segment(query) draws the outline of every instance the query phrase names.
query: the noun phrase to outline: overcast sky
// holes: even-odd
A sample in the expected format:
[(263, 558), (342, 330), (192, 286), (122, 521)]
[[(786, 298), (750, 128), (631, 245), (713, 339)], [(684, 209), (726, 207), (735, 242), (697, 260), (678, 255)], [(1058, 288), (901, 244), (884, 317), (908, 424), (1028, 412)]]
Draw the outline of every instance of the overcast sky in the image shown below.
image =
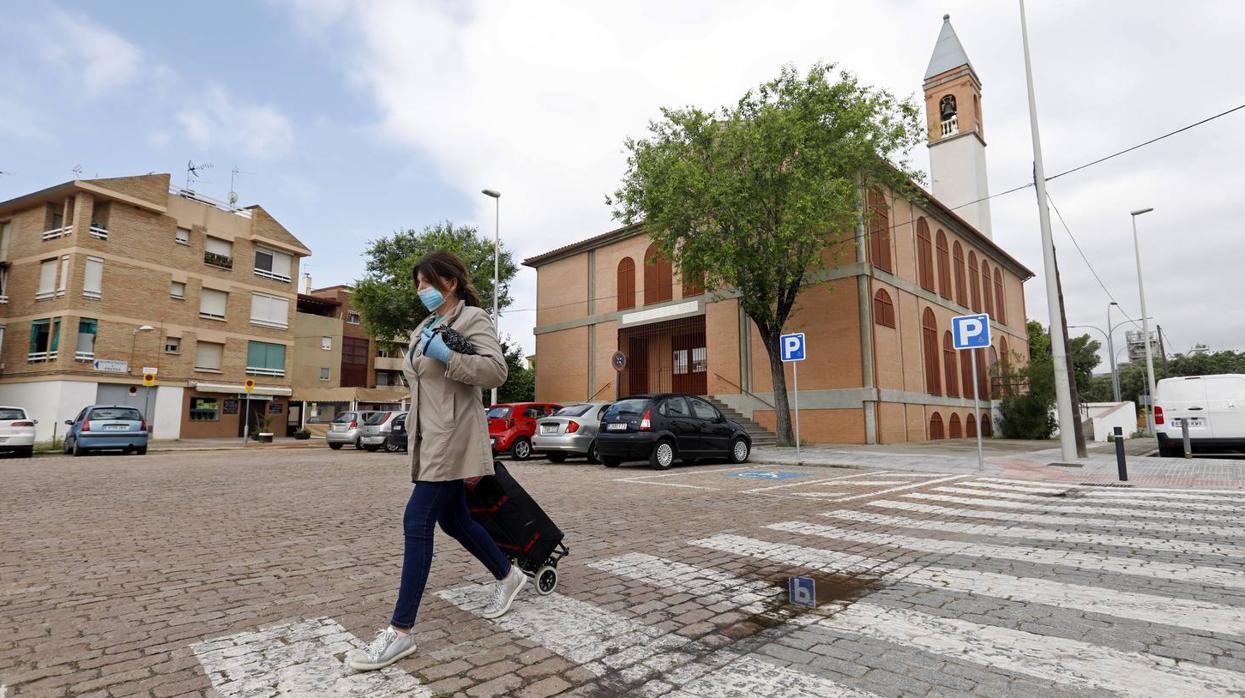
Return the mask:
[[(500, 189), (503, 243), (524, 258), (616, 227), (603, 200), (624, 173), (623, 139), (641, 135), (661, 106), (719, 106), (774, 75), (783, 63), (836, 62), (871, 83), (920, 99), (921, 81), (944, 13), (948, 13), (981, 81), (991, 192), (1029, 181), (1032, 157), (1015, 2), (924, 1), (762, 3), (743, 1), (591, 3), (272, 0), (226, 10), (162, 2), (8, 2), (1, 11), (0, 85), (0, 198), (5, 199), (70, 179), (77, 164), (87, 178), (169, 170), (183, 184), (186, 160), (214, 163), (196, 189), (223, 200), (235, 165), (241, 202), (263, 204), (315, 252), (309, 263), (316, 286), (351, 282), (362, 273), (365, 241), (398, 229), (449, 219), (492, 231), (492, 201), (478, 193), (482, 187)], [(1140, 317), (1128, 211), (1151, 205), (1157, 210), (1139, 219), (1148, 306), (1176, 352), (1204, 342), (1214, 349), (1245, 349), (1245, 305), (1239, 300), (1245, 239), (1244, 111), (1050, 184), (1050, 193), (1102, 281), (1131, 317)], [(1245, 6), (1232, 0), (1184, 2), (1029, 2), (1031, 41), (1047, 173), (1053, 174), (1245, 102), (1240, 70), (1245, 63)], [(1025, 286), (1029, 317), (1048, 322), (1035, 198), (1029, 189), (992, 200), (994, 239), (1039, 275)], [(1054, 219), (1070, 323), (1104, 326), (1109, 299)], [(532, 349), (536, 273), (523, 269), (503, 329)], [(913, 160), (928, 166), (923, 147)]]

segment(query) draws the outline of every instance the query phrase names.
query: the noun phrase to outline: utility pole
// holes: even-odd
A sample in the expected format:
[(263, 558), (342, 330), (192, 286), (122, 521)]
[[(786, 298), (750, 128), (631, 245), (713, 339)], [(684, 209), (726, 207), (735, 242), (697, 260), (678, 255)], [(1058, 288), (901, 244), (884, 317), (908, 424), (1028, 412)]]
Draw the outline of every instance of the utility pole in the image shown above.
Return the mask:
[[(1088, 454), (1085, 440), (1083, 424), (1080, 411), (1079, 390), (1076, 382), (1074, 357), (1070, 356), (1067, 362), (1067, 375), (1072, 406), (1075, 417), (1074, 424), (1074, 433), (1076, 444), (1076, 450), (1078, 458), (1086, 458)], [(1062, 291), (1061, 277), (1058, 271), (1056, 254), (1056, 286), (1058, 290), (1060, 313), (1063, 323), (1061, 330), (1065, 346), (1070, 347), (1070, 342), (1066, 320), (1066, 311)]]
[(1078, 420), (1073, 410), (1071, 389), (1068, 384), (1068, 361), (1064, 334), (1054, 330), (1065, 326), (1058, 288), (1057, 268), (1049, 215), (1043, 163), (1024, 5), (1024, 0), (1019, 0), (1022, 40), (1034, 160), (1034, 176), (1041, 232), (1046, 292), (1050, 318), (1052, 359), (1054, 367), (1057, 411), (1060, 428), (1061, 459), (1070, 462), (1077, 458), (1075, 425)]

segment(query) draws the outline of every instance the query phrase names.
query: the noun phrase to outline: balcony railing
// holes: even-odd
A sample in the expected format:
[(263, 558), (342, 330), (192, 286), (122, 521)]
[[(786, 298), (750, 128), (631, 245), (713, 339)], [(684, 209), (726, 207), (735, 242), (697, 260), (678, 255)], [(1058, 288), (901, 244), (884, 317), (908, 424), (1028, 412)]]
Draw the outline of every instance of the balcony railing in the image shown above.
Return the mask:
[(94, 360), (95, 356), (94, 351), (87, 352), (79, 351), (75, 352), (74, 360), (78, 362), (90, 362)]
[(34, 352), (28, 353), (27, 358), (28, 363), (34, 363), (55, 361), (58, 357), (58, 351), (46, 351), (44, 352)]
[(260, 277), (288, 283), (291, 281), (290, 277), (278, 274), (262, 269), (256, 268), (254, 270), (254, 274)]
[(205, 252), (204, 257), (205, 264), (225, 269), (232, 269), (233, 261), (231, 257), (222, 254), (211, 252)]
[(0, 304), (6, 304), (9, 302), (9, 298), (7, 294), (0, 294)]
[(248, 366), (246, 369), (246, 373), (252, 375), (256, 375), (282, 377), (286, 374), (283, 368), (277, 368), (255, 367)]
[(62, 226), (64, 227), (55, 228), (48, 230), (42, 233), (42, 240), (46, 241), (65, 236), (70, 234), (71, 230), (71, 226)]
[(941, 137), (946, 137), (958, 134), (958, 115), (951, 115), (949, 118), (941, 121)]
[(104, 240), (108, 240), (108, 230), (106, 226), (96, 223), (92, 223), (89, 229), (90, 236), (99, 239)]

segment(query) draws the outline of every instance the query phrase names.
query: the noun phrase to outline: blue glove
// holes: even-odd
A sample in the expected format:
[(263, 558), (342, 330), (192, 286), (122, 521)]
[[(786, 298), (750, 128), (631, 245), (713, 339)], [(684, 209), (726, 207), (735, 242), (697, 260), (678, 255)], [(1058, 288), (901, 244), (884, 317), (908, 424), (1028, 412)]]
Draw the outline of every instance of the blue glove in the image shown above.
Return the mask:
[(445, 343), (441, 335), (437, 334), (424, 341), (424, 355), (447, 365), (452, 353), (450, 349)]

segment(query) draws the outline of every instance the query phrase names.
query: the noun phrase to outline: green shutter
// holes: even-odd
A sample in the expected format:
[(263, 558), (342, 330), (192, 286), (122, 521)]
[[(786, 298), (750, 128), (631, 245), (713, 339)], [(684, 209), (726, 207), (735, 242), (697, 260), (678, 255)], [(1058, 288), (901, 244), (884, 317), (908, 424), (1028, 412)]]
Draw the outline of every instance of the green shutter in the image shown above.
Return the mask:
[(91, 319), (80, 319), (78, 330), (79, 334), (97, 334), (97, 320)]
[(30, 352), (32, 354), (44, 351), (39, 340), (41, 331), (45, 331), (49, 324), (49, 320), (36, 320), (31, 323)]
[(265, 344), (261, 342), (251, 341), (248, 344), (248, 355), (246, 365), (249, 368), (261, 368), (265, 367)]
[(54, 352), (58, 351), (59, 336), (61, 323), (59, 318), (52, 321), (52, 334), (49, 352)]
[(249, 341), (248, 348), (247, 368), (277, 370), (284, 371), (285, 361), (284, 345), (254, 341)]
[(284, 371), (285, 364), (284, 345), (278, 344), (270, 344), (268, 351), (268, 368), (277, 370)]

